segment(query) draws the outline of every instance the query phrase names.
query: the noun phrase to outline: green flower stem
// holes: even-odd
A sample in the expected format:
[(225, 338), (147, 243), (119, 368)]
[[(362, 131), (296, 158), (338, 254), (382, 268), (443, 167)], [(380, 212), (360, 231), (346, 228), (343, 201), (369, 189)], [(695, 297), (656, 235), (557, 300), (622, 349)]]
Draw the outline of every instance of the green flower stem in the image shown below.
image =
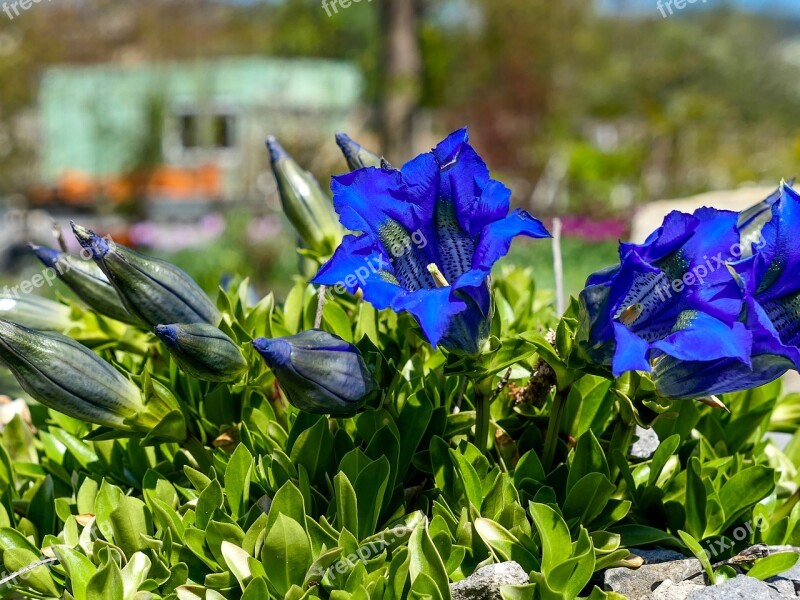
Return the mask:
[(476, 415), (475, 436), (475, 444), (482, 453), (486, 454), (490, 425), (490, 406), (492, 398), (485, 388), (484, 382), (474, 382)]
[[(631, 419), (626, 419), (622, 414), (618, 414), (616, 420), (609, 449), (609, 453), (615, 449), (619, 450), (626, 459), (628, 455), (632, 441), (635, 429), (635, 421)], [(612, 466), (611, 471), (611, 480), (614, 481), (619, 474), (619, 470), (616, 466)]]
[(569, 393), (571, 388), (567, 386), (566, 390), (556, 391), (551, 408), (545, 440), (542, 460), (546, 473), (552, 470), (554, 458), (563, 418), (564, 411)]

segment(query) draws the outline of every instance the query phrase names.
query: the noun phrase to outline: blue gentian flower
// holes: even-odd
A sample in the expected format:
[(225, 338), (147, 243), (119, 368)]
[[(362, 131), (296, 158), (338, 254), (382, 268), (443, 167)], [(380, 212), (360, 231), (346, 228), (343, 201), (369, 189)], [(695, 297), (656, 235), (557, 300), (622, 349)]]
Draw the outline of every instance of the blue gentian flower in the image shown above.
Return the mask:
[(334, 205), (345, 228), (358, 233), (346, 236), (330, 261), (323, 266), (313, 281), (318, 284), (339, 285), (339, 292), (361, 289), (365, 299), (379, 309), (387, 308), (413, 314), (430, 343), (458, 352), (478, 353), (488, 338), (493, 309), (489, 278), (493, 264), (508, 252), (512, 239), (518, 235), (540, 238), (550, 236), (543, 224), (519, 208), (509, 214), (510, 191), (501, 183), (492, 179), (484, 162), (469, 144), (467, 131), (463, 129), (451, 134), (430, 153), (422, 154), (396, 171), (388, 166), (364, 168), (333, 178)]
[(743, 304), (743, 291), (728, 271), (727, 264), (753, 250), (742, 246), (737, 228), (737, 213), (704, 208), (691, 215), (675, 212), (666, 217), (662, 226), (641, 245), (620, 244), (620, 265), (589, 276), (586, 289), (580, 294), (582, 323), (580, 345), (586, 355), (594, 362), (610, 365), (615, 376), (631, 370), (650, 371), (652, 360), (665, 355), (680, 361), (701, 361), (729, 359), (749, 366), (753, 334), (740, 320)]
[(800, 196), (788, 185), (782, 184), (778, 191), (763, 202), (739, 215), (737, 226), (741, 236), (749, 241), (758, 239), (758, 251), (735, 262), (731, 266), (734, 276), (745, 294), (742, 320), (753, 336), (749, 363), (728, 359), (713, 361), (679, 361), (667, 356), (656, 358), (653, 373), (657, 388), (663, 395), (674, 397), (688, 397), (723, 393), (752, 388), (771, 382), (788, 370), (800, 368), (800, 279), (796, 276), (800, 265), (800, 251), (796, 239), (800, 224)]

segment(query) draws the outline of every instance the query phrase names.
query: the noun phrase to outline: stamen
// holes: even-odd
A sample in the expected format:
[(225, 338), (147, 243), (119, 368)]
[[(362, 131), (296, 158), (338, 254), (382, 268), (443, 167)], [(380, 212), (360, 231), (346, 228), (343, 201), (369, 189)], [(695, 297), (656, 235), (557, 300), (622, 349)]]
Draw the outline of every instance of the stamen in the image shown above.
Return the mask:
[(641, 315), (644, 309), (643, 303), (636, 303), (625, 308), (621, 311), (617, 318), (618, 321), (627, 326), (635, 322)]
[(427, 268), (433, 279), (435, 284), (438, 288), (449, 287), (450, 285), (445, 277), (434, 262), (427, 265)]

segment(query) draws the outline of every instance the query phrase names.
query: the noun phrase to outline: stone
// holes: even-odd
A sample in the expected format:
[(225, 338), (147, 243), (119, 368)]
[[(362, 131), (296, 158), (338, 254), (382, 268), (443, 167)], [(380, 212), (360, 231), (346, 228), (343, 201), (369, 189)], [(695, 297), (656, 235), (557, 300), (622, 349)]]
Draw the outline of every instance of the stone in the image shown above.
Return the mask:
[(705, 587), (692, 592), (687, 596), (686, 600), (777, 600), (787, 598), (796, 598), (795, 594), (785, 595), (760, 580), (742, 575), (737, 576), (718, 585)]
[(505, 585), (521, 585), (529, 583), (529, 576), (520, 565), (513, 561), (493, 564), (481, 568), (465, 579), (450, 585), (452, 600), (502, 600), (499, 588)]
[(654, 453), (658, 447), (659, 443), (659, 437), (653, 429), (647, 429), (637, 425), (635, 429), (635, 436), (639, 439), (631, 446), (630, 455), (634, 458), (645, 460), (650, 458)]
[(786, 597), (793, 598), (797, 597), (795, 581), (779, 576), (766, 580), (767, 584), (781, 595), (780, 597)]
[(648, 597), (651, 600), (685, 600), (692, 592), (703, 588), (703, 585), (692, 581), (684, 581), (679, 583), (675, 583), (669, 579), (664, 581), (653, 591), (652, 595)]
[[(666, 580), (670, 580), (674, 583), (680, 583), (687, 579), (702, 585), (704, 572), (700, 562), (693, 558), (689, 559), (685, 559), (644, 565), (635, 570), (623, 567), (608, 569), (605, 573), (605, 586), (607, 590), (613, 591), (633, 600), (649, 598), (653, 590)], [(643, 555), (642, 551), (636, 554)]]

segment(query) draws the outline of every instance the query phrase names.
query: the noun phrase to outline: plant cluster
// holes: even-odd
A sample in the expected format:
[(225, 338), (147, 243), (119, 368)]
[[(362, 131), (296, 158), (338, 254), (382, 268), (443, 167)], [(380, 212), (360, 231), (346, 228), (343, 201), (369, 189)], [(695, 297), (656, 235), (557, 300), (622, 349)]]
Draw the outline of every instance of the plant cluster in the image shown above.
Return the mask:
[[(450, 585), (489, 563), (514, 560), (529, 574), (530, 583), (501, 589), (506, 599), (618, 598), (598, 586), (607, 567), (641, 565), (636, 549), (656, 545), (680, 548), (701, 557), (710, 581), (719, 581), (749, 567), (722, 563), (753, 543), (800, 545), (799, 435), (782, 451), (765, 435), (772, 430), (795, 431), (800, 414), (800, 394), (780, 395), (779, 375), (796, 366), (797, 292), (791, 277), (796, 252), (788, 241), (799, 199), (788, 185), (743, 215), (705, 209), (693, 215), (672, 214), (643, 246), (621, 245), (620, 265), (594, 275), (563, 316), (554, 313), (547, 293), (536, 291), (531, 270), (494, 266), (516, 236), (547, 237), (544, 225), (522, 210), (509, 212), (509, 191), (494, 179), (461, 130), (398, 171), (345, 136), (338, 137), (352, 172), (333, 178), (334, 204), (274, 140), (267, 141), (286, 212), (301, 237), (302, 274), (282, 304), (269, 295), (254, 302), (247, 278), (230, 282), (211, 299), (182, 270), (124, 247), (75, 224), (73, 230), (91, 262), (39, 247), (34, 250), (78, 298), (54, 303), (17, 299), (0, 326), (0, 359), (31, 398), (30, 419), (18, 414), (5, 425), (0, 446), (0, 554), (4, 597), (99, 599), (450, 599)], [(796, 553), (782, 553), (754, 561), (749, 575), (766, 579), (796, 563)], [(631, 454), (635, 425), (653, 430), (661, 441), (652, 455)], [(57, 266), (69, 259), (76, 267), (62, 272)]]

